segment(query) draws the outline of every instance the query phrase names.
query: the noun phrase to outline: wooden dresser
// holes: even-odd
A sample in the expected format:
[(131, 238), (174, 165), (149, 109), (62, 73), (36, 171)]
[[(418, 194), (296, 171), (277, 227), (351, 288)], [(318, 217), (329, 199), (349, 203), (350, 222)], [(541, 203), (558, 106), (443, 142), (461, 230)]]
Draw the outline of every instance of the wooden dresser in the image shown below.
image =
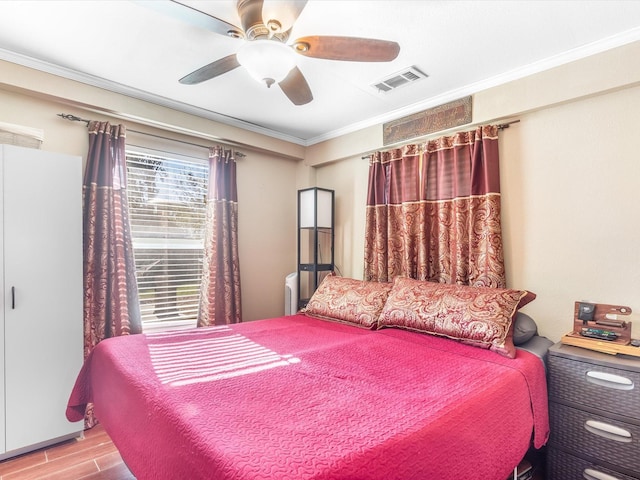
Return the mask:
[(547, 476), (549, 480), (591, 479), (596, 480), (627, 480), (640, 479), (640, 358), (606, 354), (558, 343), (550, 348), (548, 358), (549, 408), (551, 431), (547, 454)]

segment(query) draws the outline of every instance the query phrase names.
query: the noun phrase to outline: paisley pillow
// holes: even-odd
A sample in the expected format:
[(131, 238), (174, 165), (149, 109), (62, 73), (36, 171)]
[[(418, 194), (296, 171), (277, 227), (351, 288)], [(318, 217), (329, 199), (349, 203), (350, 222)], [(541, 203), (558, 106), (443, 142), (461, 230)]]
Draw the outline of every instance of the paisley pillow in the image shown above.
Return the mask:
[(325, 277), (311, 298), (307, 305), (301, 312), (311, 316), (357, 325), (369, 328), (375, 328), (392, 286), (392, 283), (384, 283), (364, 281), (331, 275)]
[(502, 289), (486, 287), (475, 287), (437, 283), (397, 277), (378, 322), (378, 327), (396, 327), (448, 337), (475, 346), (489, 349), (509, 358), (514, 358), (516, 353), (513, 341), (513, 319), (518, 309), (535, 299), (535, 294), (524, 290)]

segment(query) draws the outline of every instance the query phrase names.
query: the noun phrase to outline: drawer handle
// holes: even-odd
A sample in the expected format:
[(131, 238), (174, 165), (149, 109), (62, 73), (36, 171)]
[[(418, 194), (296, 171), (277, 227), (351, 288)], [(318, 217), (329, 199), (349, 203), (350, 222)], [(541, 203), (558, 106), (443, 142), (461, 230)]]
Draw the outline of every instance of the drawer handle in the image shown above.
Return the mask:
[(590, 480), (620, 480), (619, 478), (590, 468), (588, 468), (583, 470), (583, 478)]
[(594, 420), (587, 420), (585, 423), (585, 429), (590, 432), (601, 437), (616, 441), (623, 443), (628, 443), (632, 442), (632, 436), (631, 432), (619, 427), (606, 423)]
[(604, 372), (596, 371), (588, 371), (586, 374), (587, 381), (591, 383), (609, 388), (621, 390), (630, 390), (634, 389), (634, 383), (630, 378)]

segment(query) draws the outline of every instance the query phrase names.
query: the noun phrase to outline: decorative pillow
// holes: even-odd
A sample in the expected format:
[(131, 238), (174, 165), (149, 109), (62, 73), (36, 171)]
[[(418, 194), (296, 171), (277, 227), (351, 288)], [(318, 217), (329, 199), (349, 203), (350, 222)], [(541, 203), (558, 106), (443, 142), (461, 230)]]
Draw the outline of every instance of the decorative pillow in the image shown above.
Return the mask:
[(385, 283), (364, 281), (331, 275), (327, 275), (312, 296), (306, 307), (302, 309), (301, 313), (322, 318), (363, 326), (369, 328), (375, 328), (392, 286), (392, 283)]
[(513, 343), (517, 346), (525, 343), (537, 334), (537, 326), (534, 320), (529, 316), (521, 312), (517, 312), (513, 322)]
[(517, 310), (534, 299), (536, 294), (523, 290), (517, 290), (444, 284), (397, 277), (378, 322), (378, 327), (396, 327), (448, 337), (471, 345), (489, 349), (509, 358), (514, 358), (516, 353), (512, 338), (513, 330), (512, 320)]

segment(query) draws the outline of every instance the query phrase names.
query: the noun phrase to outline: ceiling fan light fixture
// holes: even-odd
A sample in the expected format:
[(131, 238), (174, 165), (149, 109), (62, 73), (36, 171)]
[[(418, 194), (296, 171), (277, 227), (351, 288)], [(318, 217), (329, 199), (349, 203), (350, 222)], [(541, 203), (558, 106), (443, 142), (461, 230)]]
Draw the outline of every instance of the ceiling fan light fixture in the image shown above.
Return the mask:
[(298, 52), (302, 53), (308, 51), (310, 47), (309, 43), (301, 41), (300, 41), (293, 44), (293, 47), (297, 53)]
[(294, 53), (288, 46), (278, 41), (272, 40), (257, 40), (248, 42), (240, 48), (237, 54), (237, 59), (240, 64), (245, 67), (252, 77), (260, 82), (264, 82), (269, 87), (274, 83), (278, 83), (285, 78), (295, 65)]
[(275, 33), (281, 32), (282, 31), (282, 27), (281, 23), (277, 20), (272, 19), (267, 22), (266, 25), (270, 32)]
[(230, 38), (235, 38), (239, 39), (244, 38), (244, 34), (241, 31), (237, 30), (231, 29), (227, 31), (227, 36), (232, 37)]

